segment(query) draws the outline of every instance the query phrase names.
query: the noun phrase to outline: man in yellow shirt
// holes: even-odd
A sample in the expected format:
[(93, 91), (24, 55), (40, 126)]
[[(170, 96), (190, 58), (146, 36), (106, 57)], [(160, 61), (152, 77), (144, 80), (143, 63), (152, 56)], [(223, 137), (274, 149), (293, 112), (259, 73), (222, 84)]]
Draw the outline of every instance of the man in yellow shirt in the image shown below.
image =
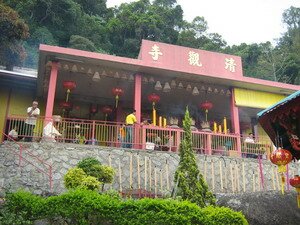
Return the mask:
[(134, 124), (137, 122), (136, 117), (136, 110), (133, 110), (131, 114), (127, 115), (126, 120), (126, 148), (132, 148), (133, 138), (133, 132)]

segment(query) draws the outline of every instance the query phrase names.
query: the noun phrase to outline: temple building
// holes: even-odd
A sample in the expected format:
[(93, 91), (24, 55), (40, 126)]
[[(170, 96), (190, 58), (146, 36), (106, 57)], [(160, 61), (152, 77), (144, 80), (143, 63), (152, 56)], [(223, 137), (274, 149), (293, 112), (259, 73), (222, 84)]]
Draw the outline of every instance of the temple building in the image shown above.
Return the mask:
[[(122, 147), (122, 141), (120, 137), (120, 131), (127, 115), (134, 109), (136, 113), (137, 123), (134, 127), (134, 136), (130, 143), (137, 149), (151, 149), (171, 151), (177, 151), (182, 138), (182, 121), (187, 105), (192, 119), (193, 146), (198, 153), (237, 155), (242, 152), (260, 153), (272, 149), (272, 142), (258, 123), (256, 116), (258, 112), (271, 106), (296, 91), (300, 90), (300, 86), (270, 81), (243, 76), (243, 70), (241, 58), (237, 56), (143, 40), (138, 58), (134, 59), (47, 45), (40, 45), (39, 52), (39, 63), (37, 73), (33, 71), (17, 71), (11, 72), (0, 69), (0, 129), (7, 134), (12, 128), (17, 127), (20, 136), (23, 136), (23, 124), (27, 116), (26, 110), (31, 104), (33, 100), (37, 100), (41, 112), (34, 130), (33, 141), (40, 141), (43, 135), (43, 129), (51, 120), (55, 125), (57, 129), (62, 135), (55, 140), (66, 143), (73, 142), (77, 139), (76, 135), (81, 134), (86, 140), (82, 143), (118, 147)], [(244, 145), (244, 139), (249, 133), (253, 134), (255, 145)]]

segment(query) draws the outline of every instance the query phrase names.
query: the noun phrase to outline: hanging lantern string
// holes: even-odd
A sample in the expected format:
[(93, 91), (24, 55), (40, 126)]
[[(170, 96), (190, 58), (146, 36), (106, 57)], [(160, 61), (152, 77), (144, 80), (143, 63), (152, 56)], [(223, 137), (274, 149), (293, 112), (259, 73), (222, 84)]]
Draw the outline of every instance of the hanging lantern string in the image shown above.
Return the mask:
[(74, 81), (70, 81), (70, 80), (68, 81), (64, 81), (63, 83), (63, 87), (67, 90), (66, 101), (67, 103), (69, 100), (69, 95), (71, 91), (72, 90), (76, 88), (76, 82)]
[(278, 167), (278, 171), (280, 175), (281, 181), (281, 191), (282, 195), (284, 195), (285, 185), (285, 176), (286, 168), (286, 164), (284, 165), (279, 165)]
[(116, 95), (115, 100), (116, 98), (116, 105), (115, 105), (117, 109), (118, 105), (119, 95)]
[(284, 195), (285, 181), (285, 176), (283, 171), (281, 174), (280, 172), (281, 178), (281, 191), (282, 195)]
[(70, 89), (67, 89), (66, 101), (67, 103), (69, 99), (69, 95), (71, 91)]
[(156, 113), (155, 106), (156, 102), (159, 102), (160, 100), (160, 96), (156, 95), (158, 94), (153, 93), (149, 95), (148, 98), (149, 102), (152, 102), (152, 117), (153, 125), (156, 126)]
[(206, 100), (206, 101), (202, 103), (199, 105), (205, 112), (205, 118), (206, 120), (205, 119), (206, 123), (208, 120), (208, 114), (209, 108), (210, 110), (213, 106), (214, 105), (210, 102)]
[(115, 105), (117, 109), (118, 105), (119, 97), (124, 94), (124, 92), (122, 88), (118, 87), (114, 88), (112, 90), (113, 95), (115, 95)]
[(103, 114), (104, 112), (105, 117), (105, 121), (107, 121), (108, 114), (112, 113), (112, 108), (111, 108), (108, 106), (104, 106), (102, 109)]

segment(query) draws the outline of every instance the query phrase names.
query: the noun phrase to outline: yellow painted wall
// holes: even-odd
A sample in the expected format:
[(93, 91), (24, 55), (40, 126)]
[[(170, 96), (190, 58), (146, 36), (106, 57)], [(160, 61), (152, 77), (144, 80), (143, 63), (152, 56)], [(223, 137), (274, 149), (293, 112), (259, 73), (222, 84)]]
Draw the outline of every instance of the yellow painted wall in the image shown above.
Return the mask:
[[(0, 89), (0, 131), (2, 132), (4, 128), (5, 120), (5, 115), (7, 107), (9, 103), (8, 116), (15, 115), (27, 116), (27, 108), (32, 105), (32, 102), (35, 98), (35, 90), (31, 90), (13, 89), (10, 98), (10, 102), (8, 102), (9, 90), (11, 89), (2, 87)], [(43, 116), (45, 112), (45, 105), (43, 100), (42, 99), (38, 99), (40, 111), (41, 111), (41, 116)]]
[[(31, 106), (32, 104), (32, 102), (35, 98), (35, 91), (21, 90), (13, 90), (11, 96), (10, 106), (9, 109), (9, 114), (7, 115), (21, 115), (26, 116), (27, 114), (27, 108)], [(45, 111), (45, 105), (43, 100), (37, 99), (39, 103), (40, 115), (43, 116)]]
[(34, 93), (33, 91), (17, 90), (14, 89), (11, 94), (11, 97), (9, 111), (9, 115), (21, 115), (26, 116), (27, 114), (27, 108), (32, 105), (32, 102), (34, 98)]
[(287, 97), (283, 95), (266, 92), (257, 91), (244, 89), (236, 88), (234, 88), (235, 102), (237, 106), (242, 106), (255, 108), (259, 108), (263, 109), (267, 108), (281, 100)]
[(2, 132), (4, 128), (5, 120), (6, 108), (7, 108), (9, 92), (9, 88), (5, 88), (1, 87), (0, 90), (0, 132)]
[(266, 132), (265, 131), (259, 123), (258, 126), (258, 130), (257, 128), (258, 135), (261, 139), (266, 141), (270, 141), (270, 139)]

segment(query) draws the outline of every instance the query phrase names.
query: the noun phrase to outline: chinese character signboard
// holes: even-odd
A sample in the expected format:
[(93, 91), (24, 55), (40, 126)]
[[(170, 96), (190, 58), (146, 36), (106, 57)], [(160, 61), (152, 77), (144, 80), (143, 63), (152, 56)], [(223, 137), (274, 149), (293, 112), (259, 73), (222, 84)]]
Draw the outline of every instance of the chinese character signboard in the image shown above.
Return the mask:
[(163, 55), (161, 51), (160, 53), (160, 50), (159, 45), (158, 47), (155, 43), (151, 48), (151, 51), (149, 53), (152, 57), (153, 60), (157, 61), (159, 58), (159, 56)]
[(195, 66), (200, 66), (198, 67), (202, 66), (201, 61), (200, 63), (200, 58), (199, 53), (198, 53), (191, 51), (188, 53), (188, 58), (189, 64)]
[(147, 66), (170, 70), (182, 72), (191, 73), (208, 76), (217, 77), (227, 78), (232, 79), (243, 76), (242, 71), (242, 63), (240, 57), (236, 56), (213, 52), (172, 45), (168, 44), (143, 40), (139, 57), (140, 60), (142, 60), (143, 64)]

